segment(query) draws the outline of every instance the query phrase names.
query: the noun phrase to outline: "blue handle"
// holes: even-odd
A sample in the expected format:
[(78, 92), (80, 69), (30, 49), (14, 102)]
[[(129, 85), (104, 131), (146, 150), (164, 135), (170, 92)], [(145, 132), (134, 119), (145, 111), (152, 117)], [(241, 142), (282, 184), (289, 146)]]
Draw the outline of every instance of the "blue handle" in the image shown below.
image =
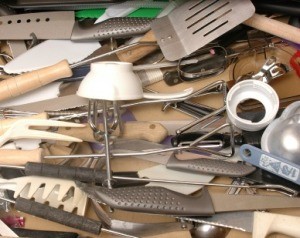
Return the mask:
[(261, 168), (281, 177), (286, 179), (299, 185), (300, 185), (300, 165), (294, 163), (288, 160), (271, 154), (253, 146), (245, 144), (240, 147), (240, 155), (243, 160), (253, 165)]

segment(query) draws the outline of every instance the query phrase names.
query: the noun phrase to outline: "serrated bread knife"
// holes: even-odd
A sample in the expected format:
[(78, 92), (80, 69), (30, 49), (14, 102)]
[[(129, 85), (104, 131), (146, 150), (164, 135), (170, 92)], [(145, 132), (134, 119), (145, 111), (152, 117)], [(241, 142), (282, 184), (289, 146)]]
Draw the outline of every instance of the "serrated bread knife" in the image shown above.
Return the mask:
[(76, 182), (76, 185), (82, 190), (88, 194), (86, 195), (100, 203), (108, 205), (112, 208), (117, 209), (135, 212), (181, 216), (211, 216), (217, 213), (223, 212), (242, 211), (260, 210), (280, 208), (300, 208), (300, 198), (282, 196), (260, 195), (230, 195), (222, 193), (209, 193), (205, 186), (202, 190), (200, 195), (196, 196), (185, 195), (160, 187), (148, 187), (140, 186), (108, 189), (108, 188), (89, 185), (80, 182)]
[(75, 21), (75, 15), (74, 11), (59, 11), (55, 12), (43, 12), (19, 14), (0, 17), (0, 40), (28, 40), (36, 38), (39, 39), (57, 39), (55, 40), (70, 39), (73, 41), (82, 41), (93, 40), (97, 41), (112, 38), (125, 38), (145, 33), (150, 30), (150, 26), (151, 18), (129, 18), (125, 17), (108, 19), (108, 20), (95, 24), (87, 24), (83, 22)]

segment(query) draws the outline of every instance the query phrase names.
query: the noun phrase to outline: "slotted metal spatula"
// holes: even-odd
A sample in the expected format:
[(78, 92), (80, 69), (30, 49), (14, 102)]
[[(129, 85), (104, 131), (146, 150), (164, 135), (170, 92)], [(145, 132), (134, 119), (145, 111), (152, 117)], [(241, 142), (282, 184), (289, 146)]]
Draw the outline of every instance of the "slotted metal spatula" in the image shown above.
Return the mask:
[(169, 61), (177, 60), (192, 53), (236, 26), (250, 18), (255, 12), (255, 6), (248, 0), (192, 0), (185, 3), (166, 16), (155, 20), (151, 23), (151, 27), (154, 33), (158, 43), (166, 59), (171, 60)]

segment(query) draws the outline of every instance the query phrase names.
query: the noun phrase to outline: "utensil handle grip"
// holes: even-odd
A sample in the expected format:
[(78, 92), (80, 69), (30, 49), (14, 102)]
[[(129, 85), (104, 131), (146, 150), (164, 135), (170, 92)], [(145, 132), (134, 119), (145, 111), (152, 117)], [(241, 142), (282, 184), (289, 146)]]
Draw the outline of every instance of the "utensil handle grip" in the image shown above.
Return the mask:
[(25, 174), (28, 176), (32, 175), (39, 176), (44, 176), (48, 177), (61, 178), (73, 180), (78, 180), (84, 182), (90, 182), (103, 183), (106, 179), (106, 175), (105, 171), (101, 171), (88, 168), (80, 167), (73, 167), (69, 166), (59, 165), (40, 163), (28, 162), (25, 167)]
[(102, 201), (104, 203), (113, 208), (128, 211), (157, 214), (185, 216), (209, 216), (215, 213), (214, 207), (210, 195), (204, 187), (200, 196), (195, 197), (178, 193), (162, 187), (148, 186), (150, 187), (141, 186), (123, 187), (110, 189), (100, 186), (96, 188), (87, 186), (83, 187), (78, 186), (84, 191), (89, 194), (91, 192), (96, 194), (96, 200)]
[(244, 24), (257, 29), (271, 34), (290, 41), (300, 44), (300, 29), (282, 22), (275, 20), (256, 14), (253, 15), (253, 16), (244, 22)]
[(18, 166), (25, 165), (28, 161), (33, 162), (37, 162), (37, 163), (41, 162), (42, 155), (43, 153), (41, 148), (37, 148), (39, 149), (29, 150), (9, 150), (4, 149), (0, 150), (0, 164), (7, 165), (16, 165)]
[[(159, 47), (156, 45), (150, 46), (140, 45), (142, 46), (137, 46), (132, 49), (117, 53), (117, 57), (118, 57), (120, 61), (131, 62), (133, 63), (156, 50)], [(150, 30), (141, 38), (139, 42), (156, 42), (156, 39), (154, 35), (153, 31)]]
[(300, 165), (288, 160), (274, 155), (255, 147), (248, 144), (245, 144), (240, 147), (240, 155), (243, 160), (255, 166), (279, 176), (292, 182), (296, 184), (300, 185)]
[(46, 205), (42, 204), (29, 200), (20, 197), (16, 199), (15, 205), (15, 209), (35, 216), (48, 220), (55, 222), (71, 227), (85, 231), (95, 234), (99, 234), (101, 230), (102, 224), (98, 221), (90, 219), (77, 215)]
[(18, 96), (47, 84), (61, 78), (68, 77), (72, 76), (72, 72), (66, 59), (60, 62), (51, 66), (36, 70), (13, 77), (4, 80), (0, 82), (0, 101), (12, 98)]
[(134, 122), (128, 122), (124, 123), (124, 131), (122, 135), (121, 132), (119, 136), (125, 139), (140, 139), (149, 141), (159, 143), (165, 139), (168, 134), (168, 132), (166, 128), (162, 125), (160, 123), (136, 121), (132, 121)]
[(238, 177), (245, 176), (255, 171), (255, 167), (239, 163), (234, 163), (220, 160), (212, 159), (208, 159), (202, 158), (198, 159), (184, 160), (184, 161), (176, 159), (174, 155), (170, 157), (170, 158), (166, 166), (169, 169), (181, 171), (188, 171), (197, 173), (212, 174), (222, 176)]
[[(274, 233), (278, 233), (286, 235), (293, 237), (298, 237), (300, 233), (300, 226), (299, 228), (300, 221), (300, 217), (270, 213), (264, 212), (254, 212), (253, 234), (252, 238), (256, 238), (265, 237), (269, 234)], [(262, 228), (261, 224), (265, 224)]]
[(11, 127), (13, 123), (17, 122), (18, 120), (25, 119), (46, 119), (48, 118), (47, 113), (43, 112), (45, 113), (40, 113), (32, 116), (24, 117), (11, 118), (2, 120), (0, 120), (0, 135), (4, 133)]
[[(163, 127), (160, 123), (148, 122), (143, 122), (134, 121), (130, 122), (123, 123), (124, 129), (122, 135), (118, 127), (111, 135), (117, 136), (124, 139), (141, 139), (149, 141), (158, 143), (165, 139), (168, 133), (165, 127)], [(88, 142), (95, 142), (95, 138), (94, 138), (92, 129), (88, 126), (80, 128), (64, 128), (62, 127), (58, 129), (57, 133), (65, 135), (68, 135), (76, 137)], [(101, 130), (103, 130), (103, 124), (99, 124), (98, 127)]]
[(40, 237), (49, 238), (53, 237), (64, 238), (78, 238), (79, 236), (80, 235), (74, 232), (61, 231), (43, 230), (38, 230), (19, 228), (12, 228), (13, 231), (20, 237)]

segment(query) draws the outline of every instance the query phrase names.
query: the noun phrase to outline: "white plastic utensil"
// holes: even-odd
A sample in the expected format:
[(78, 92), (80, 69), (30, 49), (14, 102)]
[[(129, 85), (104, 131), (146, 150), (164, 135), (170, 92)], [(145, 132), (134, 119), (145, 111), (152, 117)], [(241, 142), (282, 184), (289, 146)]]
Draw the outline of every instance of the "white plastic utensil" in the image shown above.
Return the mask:
[(25, 176), (6, 180), (8, 179), (0, 179), (0, 188), (14, 191), (14, 198), (21, 197), (28, 199), (34, 198), (36, 202), (43, 203), (48, 203), (52, 207), (58, 208), (63, 206), (63, 210), (70, 212), (74, 211), (75, 207), (78, 215), (84, 215), (86, 209), (87, 201), (87, 197), (84, 192), (77, 188), (75, 182), (71, 180), (60, 179), (44, 177), (36, 176)]
[(44, 131), (42, 130), (30, 129), (31, 126), (62, 127), (82, 127), (86, 126), (82, 124), (60, 121), (49, 120), (39, 119), (20, 119), (13, 123), (10, 128), (5, 131), (5, 133), (0, 136), (0, 147), (5, 143), (10, 140), (26, 138), (27, 139), (38, 139), (59, 140), (75, 142), (82, 142), (82, 140), (71, 136), (62, 135), (57, 133)]
[(118, 100), (132, 100), (145, 98), (148, 99), (173, 99), (185, 97), (193, 93), (193, 88), (189, 88), (181, 92), (171, 93), (144, 93), (142, 87), (141, 81), (138, 77), (133, 71), (133, 67), (132, 63), (124, 62), (117, 62), (111, 61), (109, 62), (99, 62), (91, 64), (91, 70), (83, 80), (81, 83), (77, 92), (77, 95), (81, 97), (93, 99), (109, 100), (113, 101)]
[[(234, 85), (229, 91), (227, 95), (226, 104), (226, 109), (228, 118), (234, 126), (243, 130), (250, 131), (257, 131), (262, 129), (268, 126), (272, 122), (276, 115), (279, 107), (279, 100), (278, 96), (276, 92), (272, 87), (265, 83), (261, 81), (249, 79), (240, 82)], [(245, 101), (250, 99), (259, 101), (264, 106), (265, 112), (264, 117), (260, 121), (254, 122), (250, 120), (244, 119), (238, 116), (237, 111), (239, 105)]]
[(90, 72), (86, 76), (81, 83), (77, 92), (78, 96), (91, 99), (98, 99), (115, 101), (116, 100), (130, 100), (141, 99), (143, 96), (142, 84), (138, 77), (133, 72), (132, 67), (132, 63), (122, 62), (111, 62), (107, 61), (103, 62), (92, 63)]
[(265, 212), (254, 212), (253, 234), (252, 235), (253, 238), (263, 238), (272, 233), (278, 233), (287, 235), (293, 237), (300, 237), (300, 217), (285, 215), (278, 214)]

